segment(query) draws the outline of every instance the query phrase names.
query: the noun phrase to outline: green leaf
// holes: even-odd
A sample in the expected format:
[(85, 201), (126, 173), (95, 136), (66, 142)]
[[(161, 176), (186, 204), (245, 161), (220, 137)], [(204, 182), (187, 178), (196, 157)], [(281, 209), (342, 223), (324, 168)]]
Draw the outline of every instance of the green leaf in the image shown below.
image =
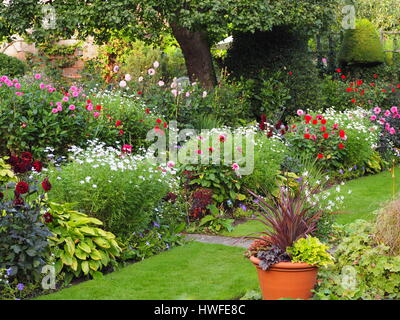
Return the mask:
[(86, 234), (93, 236), (97, 236), (96, 235), (95, 229), (87, 226), (83, 226), (85, 227), (80, 227), (78, 230), (83, 233)]
[(89, 272), (89, 262), (87, 261), (83, 261), (81, 264), (82, 271), (83, 271), (86, 276)]
[(76, 248), (75, 252), (75, 256), (81, 260), (86, 260), (87, 256), (87, 255), (84, 251), (79, 248)]
[(99, 246), (103, 248), (110, 248), (110, 245), (108, 241), (102, 238), (98, 237), (94, 238), (93, 237), (93, 241)]
[(90, 254), (91, 253), (91, 249), (85, 242), (81, 242), (78, 244), (78, 248), (85, 252)]
[(66, 237), (68, 238), (65, 238), (66, 245), (68, 253), (72, 256), (74, 255), (75, 251), (75, 245), (73, 241), (70, 237)]
[(200, 222), (199, 226), (202, 226), (215, 219), (215, 217), (211, 215), (206, 215), (208, 216), (203, 217)]
[(96, 260), (101, 260), (102, 256), (101, 258), (100, 252), (96, 249), (92, 249), (92, 252), (90, 254), (91, 259)]
[(72, 260), (72, 256), (71, 256), (66, 252), (62, 252), (60, 257), (61, 257), (62, 262), (66, 265), (71, 266), (72, 262), (73, 262)]
[(92, 276), (94, 280), (101, 279), (104, 277), (102, 273), (99, 271), (91, 271), (90, 273)]

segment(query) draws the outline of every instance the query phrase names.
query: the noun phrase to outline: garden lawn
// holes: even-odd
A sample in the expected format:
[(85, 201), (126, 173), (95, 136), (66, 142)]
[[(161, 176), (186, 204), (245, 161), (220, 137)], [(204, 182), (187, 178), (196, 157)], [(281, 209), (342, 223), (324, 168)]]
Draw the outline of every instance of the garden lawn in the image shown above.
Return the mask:
[[(392, 198), (392, 180), (390, 171), (386, 171), (375, 175), (366, 176), (346, 182), (344, 186), (341, 186), (341, 194), (345, 196), (344, 202), (339, 211), (347, 211), (344, 213), (336, 213), (336, 222), (340, 224), (347, 224), (359, 219), (370, 220), (374, 218), (374, 211), (380, 208), (380, 206)], [(237, 225), (232, 232), (224, 232), (223, 235), (226, 236), (239, 237), (248, 235), (253, 232), (258, 232), (263, 231), (264, 226), (261, 222), (255, 221), (250, 221)], [(400, 189), (400, 168), (395, 168), (395, 193), (397, 194)], [(349, 189), (352, 193), (348, 194)]]
[[(345, 185), (341, 187), (341, 192), (345, 197), (344, 203), (340, 211), (350, 211), (347, 213), (338, 213), (336, 219), (337, 223), (343, 224), (347, 224), (359, 219), (370, 220), (374, 218), (374, 212), (382, 206), (386, 202), (392, 199), (392, 180), (390, 171), (386, 171), (378, 174), (362, 177), (354, 180), (348, 181)], [(395, 168), (395, 192), (397, 195), (400, 190), (400, 168)], [(353, 192), (350, 194), (347, 193), (349, 189)]]
[(123, 300), (127, 299), (138, 300), (173, 300), (180, 299), (189, 300), (202, 299), (206, 300), (235, 299), (241, 297), (249, 290), (258, 290), (258, 281), (255, 267), (243, 256), (244, 248), (231, 247), (220, 245), (193, 242), (181, 247), (177, 247), (145, 260), (128, 266), (105, 276), (101, 279), (87, 281), (48, 295), (37, 297), (41, 300)]

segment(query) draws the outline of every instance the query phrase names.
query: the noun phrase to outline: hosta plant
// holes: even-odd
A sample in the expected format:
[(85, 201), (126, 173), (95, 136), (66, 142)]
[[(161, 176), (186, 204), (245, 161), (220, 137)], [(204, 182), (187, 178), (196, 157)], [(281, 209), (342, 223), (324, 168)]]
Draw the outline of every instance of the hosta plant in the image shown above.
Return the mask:
[[(0, 184), (6, 184), (10, 182), (16, 182), (17, 180), (15, 175), (10, 164), (7, 163), (8, 157), (3, 157), (5, 158), (0, 158)], [(0, 197), (1, 199), (1, 195)]]
[(71, 210), (73, 204), (60, 204), (49, 202), (49, 210), (45, 215), (46, 223), (53, 235), (49, 238), (51, 250), (56, 259), (55, 266), (57, 275), (62, 272), (66, 273), (67, 282), (74, 277), (86, 276), (90, 274), (93, 278), (100, 277), (104, 268), (115, 263), (116, 258), (121, 255), (121, 250), (113, 234), (100, 228), (103, 223), (99, 220), (95, 218), (89, 217), (85, 214)]

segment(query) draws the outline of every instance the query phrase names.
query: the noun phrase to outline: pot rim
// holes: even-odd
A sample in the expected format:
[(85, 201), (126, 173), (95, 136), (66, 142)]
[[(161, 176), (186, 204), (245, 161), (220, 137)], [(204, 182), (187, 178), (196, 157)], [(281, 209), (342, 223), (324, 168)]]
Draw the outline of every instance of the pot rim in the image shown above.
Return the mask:
[[(285, 269), (303, 269), (305, 268), (310, 269), (314, 269), (318, 268), (316, 266), (305, 263), (301, 263), (285, 262), (280, 262), (278, 263), (273, 265), (272, 264), (270, 268)], [(251, 262), (257, 266), (257, 268), (261, 260), (254, 256), (251, 256), (250, 258)]]

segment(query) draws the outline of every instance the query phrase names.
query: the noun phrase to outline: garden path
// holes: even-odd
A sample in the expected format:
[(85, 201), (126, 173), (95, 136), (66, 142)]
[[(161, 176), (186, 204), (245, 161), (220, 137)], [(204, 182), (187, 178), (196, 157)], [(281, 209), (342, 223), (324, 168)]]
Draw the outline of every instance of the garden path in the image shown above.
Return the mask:
[(231, 237), (221, 236), (217, 236), (201, 234), (182, 234), (185, 235), (186, 240), (193, 240), (199, 242), (215, 244), (221, 244), (223, 245), (239, 247), (248, 248), (253, 241), (254, 240), (250, 240), (241, 238)]

